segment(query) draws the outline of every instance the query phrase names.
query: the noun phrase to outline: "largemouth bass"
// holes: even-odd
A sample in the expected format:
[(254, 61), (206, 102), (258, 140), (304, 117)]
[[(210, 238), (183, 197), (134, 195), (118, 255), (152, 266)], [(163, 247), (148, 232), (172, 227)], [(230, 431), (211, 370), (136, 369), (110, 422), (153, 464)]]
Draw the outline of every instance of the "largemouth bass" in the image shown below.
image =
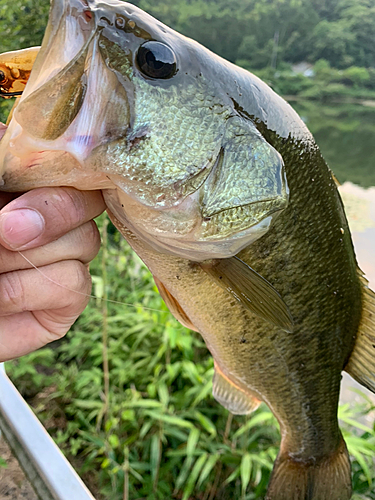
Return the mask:
[(342, 369), (375, 392), (375, 298), (358, 269), (348, 226), (336, 183), (306, 126), (289, 105), (255, 76), (219, 58), (195, 42), (179, 34), (132, 5), (114, 0), (60, 0), (53, 3), (46, 34), (26, 87), (0, 145), (0, 169), (4, 191), (19, 191), (48, 186), (72, 186), (78, 189), (102, 189), (112, 221), (152, 272), (160, 293), (173, 314), (183, 324), (201, 333), (215, 361), (213, 396), (233, 414), (249, 414), (264, 400), (279, 420), (282, 440), (268, 489), (267, 500), (348, 500), (351, 496), (350, 462), (336, 417)]

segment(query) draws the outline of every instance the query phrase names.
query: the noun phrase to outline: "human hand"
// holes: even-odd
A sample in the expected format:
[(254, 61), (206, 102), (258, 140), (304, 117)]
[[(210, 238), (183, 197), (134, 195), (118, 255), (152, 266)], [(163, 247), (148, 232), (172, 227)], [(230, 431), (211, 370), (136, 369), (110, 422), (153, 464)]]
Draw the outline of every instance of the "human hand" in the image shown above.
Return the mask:
[[(64, 336), (88, 303), (91, 286), (88, 264), (96, 255), (100, 246), (100, 238), (96, 225), (92, 220), (106, 208), (100, 191), (81, 192), (71, 188), (44, 188), (31, 191), (11, 201), (12, 195), (0, 192), (0, 362), (24, 355), (37, 349), (52, 341)], [(17, 251), (21, 252), (39, 271), (20, 255)]]

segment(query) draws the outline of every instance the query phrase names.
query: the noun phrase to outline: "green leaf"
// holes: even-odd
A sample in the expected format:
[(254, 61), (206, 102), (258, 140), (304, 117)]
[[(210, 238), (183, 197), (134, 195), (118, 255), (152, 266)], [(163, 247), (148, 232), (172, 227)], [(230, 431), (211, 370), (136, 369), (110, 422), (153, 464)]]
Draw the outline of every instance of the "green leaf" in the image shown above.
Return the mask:
[(80, 431), (80, 435), (86, 439), (87, 441), (91, 442), (100, 448), (105, 447), (105, 440), (101, 438), (96, 436), (94, 433), (90, 433), (86, 431)]
[(199, 474), (207, 459), (208, 455), (209, 454), (205, 453), (199, 457), (195, 463), (184, 490), (182, 500), (188, 500), (193, 490)]
[(175, 416), (166, 415), (161, 413), (159, 414), (152, 411), (151, 411), (146, 410), (145, 413), (146, 414), (152, 418), (156, 420), (159, 420), (169, 424), (192, 429), (194, 428), (194, 425), (189, 421), (183, 419), (179, 417)]
[(93, 274), (92, 278), (93, 288), (93, 294), (96, 298), (101, 299), (103, 298), (104, 291), (103, 278), (100, 276), (94, 276)]
[(187, 456), (180, 471), (180, 473), (176, 481), (174, 493), (175, 491), (175, 493), (180, 490), (180, 489), (185, 482), (192, 464), (192, 457)]
[(102, 409), (103, 405), (103, 402), (99, 401), (92, 401), (88, 400), (74, 399), (73, 401), (75, 405), (79, 408), (86, 409)]
[(151, 474), (153, 482), (154, 482), (157, 477), (159, 466), (161, 454), (161, 446), (160, 439), (158, 435), (153, 435), (151, 439), (150, 456), (150, 464)]
[(270, 411), (263, 411), (251, 417), (239, 430), (234, 433), (233, 438), (236, 439), (249, 430), (258, 425), (264, 425), (276, 419)]
[(121, 412), (121, 417), (123, 420), (127, 420), (134, 421), (135, 419), (135, 414), (134, 410), (128, 409), (130, 410), (125, 410)]
[(351, 454), (353, 455), (361, 467), (364, 473), (369, 486), (371, 486), (372, 480), (372, 475), (369, 466), (364, 458), (359, 452), (355, 451), (352, 450)]
[(146, 422), (145, 423), (142, 427), (139, 435), (140, 439), (143, 439), (147, 434), (151, 428), (152, 426), (152, 422), (150, 421)]
[(216, 427), (215, 426), (209, 418), (208, 418), (200, 412), (198, 411), (194, 411), (194, 416), (199, 422), (202, 426), (212, 437), (216, 437), (217, 433)]
[(133, 475), (139, 482), (144, 483), (145, 481), (145, 479), (135, 470), (130, 466), (129, 469), (129, 473)]
[(112, 434), (108, 437), (108, 441), (111, 447), (114, 449), (118, 448), (120, 446), (120, 442), (118, 436), (114, 434)]
[(124, 402), (123, 405), (124, 407), (133, 408), (161, 408), (163, 405), (159, 401), (147, 399), (140, 399), (142, 400), (137, 400), (128, 402)]
[(199, 404), (202, 401), (210, 394), (212, 393), (212, 380), (211, 380), (205, 384), (199, 392), (192, 403), (191, 402), (191, 407), (193, 408)]
[(181, 430), (181, 428), (166, 426), (164, 429), (164, 434), (170, 436), (172, 436), (176, 438), (180, 441), (182, 442), (186, 442), (188, 437), (188, 436), (186, 432)]
[(159, 398), (163, 405), (167, 406), (169, 401), (169, 392), (167, 387), (165, 383), (160, 383), (158, 384), (157, 385), (157, 389), (159, 397)]
[(200, 432), (197, 428), (193, 428), (191, 431), (187, 442), (186, 451), (187, 456), (189, 457), (193, 456), (194, 453), (200, 436)]
[(354, 452), (358, 452), (369, 456), (373, 456), (375, 452), (375, 446), (374, 441), (368, 440), (364, 438), (356, 436), (351, 435), (347, 435), (347, 433), (344, 434), (348, 449), (349, 453), (354, 454)]
[(229, 475), (230, 476), (226, 479), (225, 484), (228, 484), (233, 481), (239, 476), (241, 471), (239, 466)]
[(220, 455), (218, 454), (213, 454), (215, 455), (210, 455), (203, 468), (200, 475), (199, 480), (197, 484), (198, 488), (202, 485), (207, 478), (219, 459)]
[(249, 453), (245, 453), (242, 458), (241, 463), (240, 469), (241, 479), (241, 483), (242, 495), (244, 496), (246, 492), (248, 485), (250, 481), (251, 474), (251, 470), (252, 462), (251, 457)]

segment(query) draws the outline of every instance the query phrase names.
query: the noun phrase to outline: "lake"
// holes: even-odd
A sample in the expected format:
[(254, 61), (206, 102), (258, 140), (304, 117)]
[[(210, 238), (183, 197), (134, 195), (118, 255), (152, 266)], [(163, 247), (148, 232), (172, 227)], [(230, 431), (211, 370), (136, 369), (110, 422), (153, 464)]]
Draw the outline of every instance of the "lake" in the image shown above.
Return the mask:
[(358, 104), (351, 104), (329, 105), (314, 101), (300, 101), (291, 103), (313, 134), (319, 146), (324, 157), (340, 183), (349, 181), (363, 187), (375, 186), (375, 106), (362, 106)]

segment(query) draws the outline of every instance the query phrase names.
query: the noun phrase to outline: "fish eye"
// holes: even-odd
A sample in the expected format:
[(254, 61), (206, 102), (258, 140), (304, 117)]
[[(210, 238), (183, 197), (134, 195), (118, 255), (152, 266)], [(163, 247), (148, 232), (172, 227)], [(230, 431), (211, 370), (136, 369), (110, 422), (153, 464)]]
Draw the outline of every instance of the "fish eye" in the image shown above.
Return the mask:
[(6, 79), (5, 73), (1, 70), (0, 71), (0, 83), (3, 83)]
[(137, 62), (141, 72), (148, 77), (159, 79), (167, 79), (173, 77), (177, 70), (177, 64), (175, 55), (171, 48), (163, 43), (155, 41), (148, 41), (139, 47), (137, 55)]

